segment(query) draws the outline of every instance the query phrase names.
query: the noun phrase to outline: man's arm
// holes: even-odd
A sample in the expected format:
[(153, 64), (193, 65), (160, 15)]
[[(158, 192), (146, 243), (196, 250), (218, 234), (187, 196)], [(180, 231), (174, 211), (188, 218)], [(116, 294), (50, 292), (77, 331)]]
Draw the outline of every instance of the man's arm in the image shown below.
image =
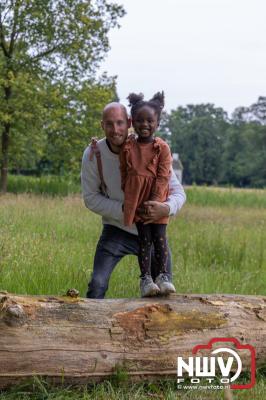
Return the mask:
[(169, 215), (172, 216), (176, 215), (180, 210), (184, 204), (186, 200), (186, 195), (182, 185), (179, 181), (172, 167), (171, 168), (171, 174), (169, 184), (169, 195), (167, 201), (165, 202), (169, 207)]
[(87, 208), (96, 213), (108, 218), (116, 219), (120, 221), (123, 221), (122, 203), (121, 201), (110, 199), (104, 196), (100, 191), (100, 186), (101, 182), (99, 174), (97, 164), (96, 157), (94, 154), (92, 160), (89, 159), (91, 148), (90, 150), (90, 146), (84, 151), (82, 162), (81, 173), (81, 183), (84, 202)]
[(169, 194), (168, 198), (166, 202), (162, 203), (155, 201), (148, 201), (143, 204), (147, 207), (147, 213), (140, 213), (141, 217), (145, 220), (145, 224), (152, 223), (157, 220), (166, 216), (172, 216), (177, 214), (182, 207), (186, 200), (186, 195), (182, 186), (178, 180), (172, 168), (171, 169), (171, 175), (169, 183)]

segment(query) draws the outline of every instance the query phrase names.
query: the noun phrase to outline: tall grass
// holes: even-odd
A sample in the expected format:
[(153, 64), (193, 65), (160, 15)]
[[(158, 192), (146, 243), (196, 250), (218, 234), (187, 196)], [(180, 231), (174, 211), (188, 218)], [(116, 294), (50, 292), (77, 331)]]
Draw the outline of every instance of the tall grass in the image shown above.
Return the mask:
[[(126, 381), (118, 382), (113, 380), (98, 384), (85, 387), (75, 388), (53, 387), (49, 386), (46, 382), (36, 378), (32, 384), (28, 384), (20, 389), (11, 390), (7, 393), (0, 393), (0, 400), (224, 400), (224, 390), (195, 390), (189, 390), (185, 392), (177, 390), (175, 382), (147, 383), (132, 384), (130, 385)], [(265, 387), (261, 378), (259, 378), (255, 387), (250, 390), (238, 390), (233, 392), (233, 396), (234, 400), (261, 400), (265, 399)]]
[(186, 188), (186, 191), (188, 199), (188, 203), (196, 205), (218, 207), (235, 207), (258, 208), (266, 208), (266, 190), (254, 189), (248, 189), (226, 188), (199, 186), (194, 185)]
[(39, 177), (30, 176), (14, 175), (8, 175), (8, 192), (15, 193), (24, 193), (45, 194), (54, 196), (55, 195), (65, 196), (71, 194), (80, 192), (80, 181), (78, 176), (62, 176), (46, 175)]
[[(101, 218), (86, 209), (79, 195), (64, 197), (37, 196), (33, 194), (10, 194), (0, 197), (0, 289), (22, 294), (64, 294), (69, 287), (76, 287), (84, 297), (92, 269), (95, 246), (101, 231)], [(208, 205), (200, 193), (198, 199), (190, 202), (190, 195), (188, 191), (188, 203), (177, 217), (171, 220), (167, 231), (172, 251), (174, 283), (179, 293), (236, 293), (266, 295), (266, 258), (265, 254), (266, 232), (266, 207), (242, 204), (246, 201), (241, 196), (241, 206), (232, 198), (230, 205), (222, 204)], [(0, 400), (67, 399), (115, 399), (223, 399), (223, 392), (177, 392), (172, 384), (152, 385), (116, 386), (109, 382), (89, 388), (71, 389), (57, 389), (46, 386), (41, 382), (35, 382), (33, 386), (0, 394)], [(107, 297), (139, 297), (139, 272), (136, 258), (128, 255), (116, 268), (111, 279)], [(262, 377), (254, 389), (234, 392), (234, 399), (249, 399), (260, 400), (266, 397), (266, 379)], [(205, 205), (194, 205), (202, 201)], [(229, 195), (223, 190), (224, 197)]]
[[(202, 186), (195, 186), (186, 187), (186, 191), (188, 199), (188, 203), (193, 205), (219, 207), (231, 207), (262, 208), (266, 208), (266, 190), (254, 189), (217, 188)], [(81, 192), (80, 181), (79, 176), (59, 176), (47, 175), (39, 177), (15, 175), (9, 175), (8, 182), (8, 192), (13, 193), (28, 193), (66, 196), (70, 194), (77, 194)]]
[[(80, 196), (47, 198), (33, 195), (8, 195), (0, 198), (0, 288), (19, 293), (42, 294), (64, 293), (67, 288), (74, 286), (84, 295), (92, 267), (95, 247), (101, 230), (101, 218), (86, 209)], [(168, 234), (173, 257), (173, 267), (174, 281), (178, 291), (182, 293), (231, 293), (266, 294), (266, 259), (265, 254), (266, 232), (266, 209), (249, 208), (213, 207), (194, 206), (187, 204), (177, 218), (172, 220), (168, 228)], [(137, 258), (130, 256), (123, 259), (112, 276), (108, 297), (130, 297), (139, 296)]]

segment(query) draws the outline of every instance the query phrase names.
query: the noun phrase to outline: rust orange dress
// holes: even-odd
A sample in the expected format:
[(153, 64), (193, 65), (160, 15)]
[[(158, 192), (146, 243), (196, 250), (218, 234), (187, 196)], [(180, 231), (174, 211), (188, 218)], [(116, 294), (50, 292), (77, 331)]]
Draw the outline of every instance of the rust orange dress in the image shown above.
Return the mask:
[[(142, 206), (145, 201), (152, 200), (162, 202), (166, 201), (169, 191), (169, 180), (171, 172), (172, 158), (168, 144), (160, 138), (156, 137), (153, 141), (148, 143), (138, 142), (135, 135), (131, 135), (126, 141), (121, 150), (120, 155), (121, 185), (125, 195), (124, 204), (124, 224), (129, 227), (135, 222), (141, 221), (141, 217), (137, 213), (137, 209)], [(153, 223), (167, 224), (170, 217), (164, 217)]]

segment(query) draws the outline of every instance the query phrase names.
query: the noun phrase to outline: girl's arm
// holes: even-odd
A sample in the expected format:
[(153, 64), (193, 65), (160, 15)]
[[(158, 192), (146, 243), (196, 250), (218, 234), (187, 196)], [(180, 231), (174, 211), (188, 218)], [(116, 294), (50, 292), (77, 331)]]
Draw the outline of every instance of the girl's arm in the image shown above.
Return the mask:
[(169, 186), (169, 181), (171, 173), (172, 158), (169, 146), (165, 142), (161, 147), (161, 151), (159, 157), (157, 171), (157, 176), (154, 183), (151, 194), (150, 200), (157, 201), (166, 201), (165, 197)]

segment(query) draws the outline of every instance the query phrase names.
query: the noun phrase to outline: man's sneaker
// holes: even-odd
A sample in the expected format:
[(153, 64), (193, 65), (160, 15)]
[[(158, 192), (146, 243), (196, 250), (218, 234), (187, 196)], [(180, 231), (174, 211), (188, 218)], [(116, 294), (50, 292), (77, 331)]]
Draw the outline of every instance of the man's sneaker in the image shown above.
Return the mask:
[(160, 290), (160, 294), (165, 295), (167, 295), (171, 293), (175, 293), (176, 291), (175, 287), (174, 286), (170, 281), (167, 275), (168, 274), (162, 273), (158, 275), (155, 281), (156, 285), (158, 286)]
[(160, 291), (159, 287), (153, 281), (151, 276), (150, 275), (146, 275), (140, 279), (140, 285), (141, 297), (147, 297), (156, 296)]

